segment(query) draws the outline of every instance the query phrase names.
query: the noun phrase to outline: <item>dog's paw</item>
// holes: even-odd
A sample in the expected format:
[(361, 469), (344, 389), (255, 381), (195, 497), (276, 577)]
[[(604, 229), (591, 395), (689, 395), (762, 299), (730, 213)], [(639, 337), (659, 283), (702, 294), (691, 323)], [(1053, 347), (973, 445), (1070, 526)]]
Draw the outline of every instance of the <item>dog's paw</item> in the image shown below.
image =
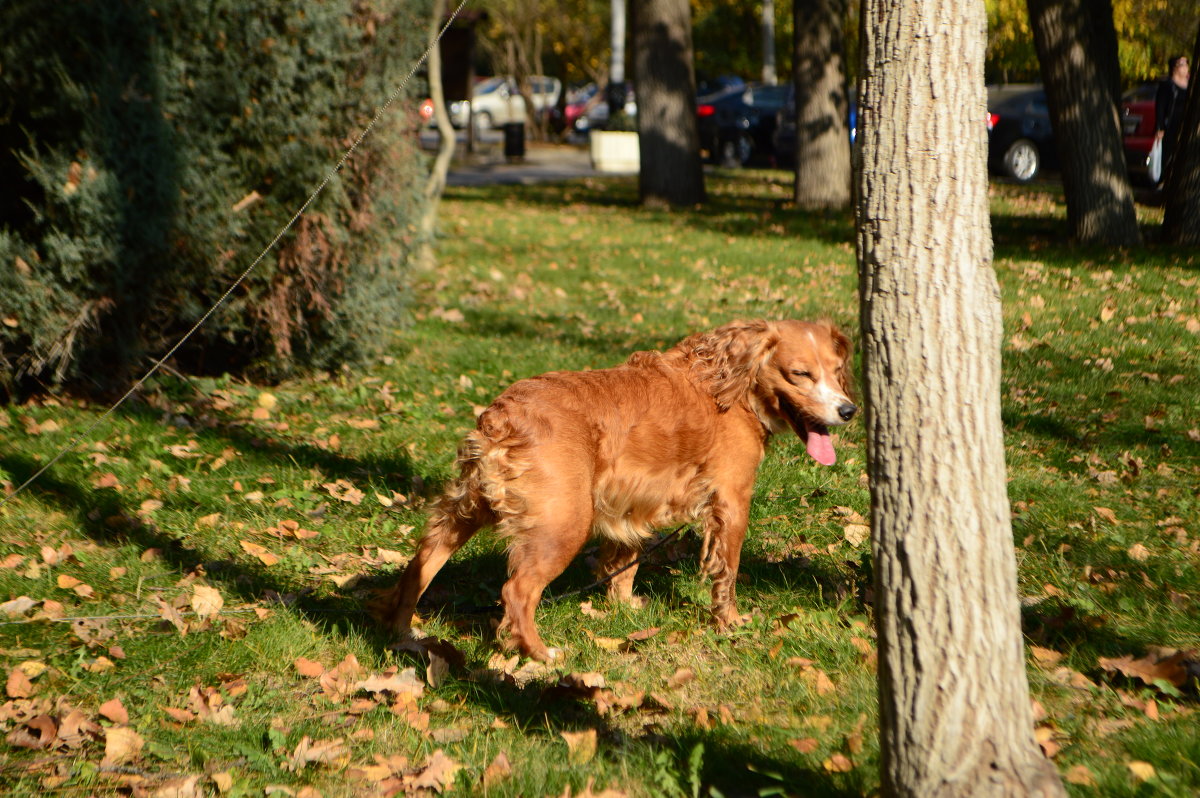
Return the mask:
[(718, 631), (723, 631), (733, 629), (744, 625), (748, 623), (752, 620), (752, 614), (746, 613), (738, 613), (734, 610), (724, 611), (726, 612), (715, 613), (713, 621)]
[(548, 663), (554, 663), (563, 661), (566, 657), (566, 653), (563, 649), (556, 647), (550, 647), (546, 649), (546, 657), (544, 661)]
[(649, 599), (644, 596), (636, 594), (632, 594), (628, 596), (618, 597), (611, 597), (611, 601), (615, 604), (623, 605), (632, 609), (639, 610), (643, 609), (649, 604)]

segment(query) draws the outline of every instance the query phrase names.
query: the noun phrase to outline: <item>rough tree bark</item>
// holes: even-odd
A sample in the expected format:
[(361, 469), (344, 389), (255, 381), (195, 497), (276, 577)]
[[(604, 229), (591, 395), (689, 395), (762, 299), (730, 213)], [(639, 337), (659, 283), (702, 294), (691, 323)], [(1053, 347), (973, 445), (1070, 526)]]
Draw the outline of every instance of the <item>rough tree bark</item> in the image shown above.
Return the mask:
[(456, 135), (446, 108), (441, 73), (442, 67), (440, 47), (438, 40), (446, 13), (447, 0), (433, 0), (429, 38), (431, 45), (427, 66), (431, 101), (440, 138), (438, 151), (424, 189), (425, 203), (420, 220), (417, 239), (418, 243), (415, 261), (418, 269), (431, 270), (436, 264), (434, 245), (440, 200), (444, 192), (449, 168), (456, 145)]
[(798, 206), (809, 209), (846, 207), (851, 201), (851, 166), (845, 67), (845, 50), (842, 27), (849, 0), (795, 0), (793, 8), (794, 25), (793, 74), (797, 128), (794, 198)]
[(986, 104), (983, 74), (985, 15), (982, 0), (865, 0), (859, 111), (862, 168), (857, 177), (858, 249), (879, 664), (883, 794), (893, 796), (1065, 796), (1059, 777), (1035, 743), (1019, 616), (1015, 558), (1007, 495), (1000, 404), (1001, 313), (990, 238), (984, 119)]
[(640, 159), (639, 187), (642, 203), (653, 206), (686, 206), (704, 202), (705, 194), (696, 112), (690, 0), (632, 0), (630, 4), (633, 20)]
[[(1195, 246), (1200, 244), (1200, 81), (1193, 77), (1173, 164), (1167, 179), (1163, 229), (1164, 239), (1170, 243)], [(1198, 31), (1192, 61), (1194, 74), (1200, 74), (1200, 31)]]
[(1131, 246), (1141, 242), (1123, 151), (1120, 118), (1114, 95), (1116, 51), (1111, 6), (1108, 0), (1026, 0), (1057, 146), (1072, 233), (1079, 242)]

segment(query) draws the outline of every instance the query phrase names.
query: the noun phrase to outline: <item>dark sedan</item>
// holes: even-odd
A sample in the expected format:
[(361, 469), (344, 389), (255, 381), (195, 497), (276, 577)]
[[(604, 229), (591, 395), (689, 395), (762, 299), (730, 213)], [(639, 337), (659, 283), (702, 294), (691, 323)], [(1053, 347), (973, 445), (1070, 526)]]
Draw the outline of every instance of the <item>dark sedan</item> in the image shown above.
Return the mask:
[(725, 166), (745, 165), (754, 160), (773, 162), (774, 154), (772, 141), (777, 113), (783, 105), (790, 87), (785, 85), (757, 85), (741, 88), (736, 87), (698, 98), (697, 111), (701, 146), (710, 160)]
[(988, 162), (991, 170), (1020, 182), (1028, 182), (1034, 179), (1043, 168), (1055, 166), (1057, 159), (1053, 133), (1044, 88), (1034, 85), (988, 86)]

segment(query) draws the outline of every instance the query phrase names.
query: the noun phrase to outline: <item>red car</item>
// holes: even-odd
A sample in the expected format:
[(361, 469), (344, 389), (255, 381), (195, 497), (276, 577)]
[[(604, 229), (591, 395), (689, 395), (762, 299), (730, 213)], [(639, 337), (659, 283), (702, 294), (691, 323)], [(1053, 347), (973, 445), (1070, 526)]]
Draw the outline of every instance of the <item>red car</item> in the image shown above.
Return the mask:
[(1158, 83), (1145, 83), (1127, 92), (1122, 96), (1121, 107), (1121, 117), (1125, 156), (1130, 177), (1146, 178), (1146, 160), (1154, 142), (1156, 121), (1155, 114), (1155, 99)]

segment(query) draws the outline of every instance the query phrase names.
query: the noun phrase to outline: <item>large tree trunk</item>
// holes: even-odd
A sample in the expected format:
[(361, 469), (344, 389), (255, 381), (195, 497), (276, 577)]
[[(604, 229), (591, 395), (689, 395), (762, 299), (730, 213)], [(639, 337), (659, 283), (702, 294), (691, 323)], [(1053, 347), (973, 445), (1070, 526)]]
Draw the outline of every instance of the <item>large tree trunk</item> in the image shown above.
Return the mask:
[(1045, 87), (1061, 167), (1071, 231), (1079, 242), (1127, 246), (1141, 243), (1123, 151), (1121, 125), (1115, 97), (1116, 51), (1109, 0), (1027, 0), (1032, 31)]
[(1001, 313), (990, 238), (984, 119), (986, 107), (983, 73), (985, 18), (982, 0), (865, 0), (860, 97), (861, 171), (857, 178), (859, 268), (879, 664), (883, 793), (892, 796), (1064, 796), (1057, 774), (1035, 743), (1020, 624), (1015, 558), (1007, 495), (1000, 404)]
[(439, 36), (445, 22), (446, 0), (433, 0), (429, 33), (431, 45), (429, 52), (427, 69), (431, 99), (434, 110), (434, 116), (439, 134), (439, 149), (424, 188), (425, 203), (420, 220), (417, 241), (416, 264), (419, 269), (430, 270), (436, 265), (434, 243), (439, 208), (456, 144), (456, 135), (446, 107), (442, 79), (442, 66)]
[(686, 206), (704, 202), (705, 192), (697, 124), (690, 7), (689, 0), (633, 0), (630, 5), (633, 19), (640, 159), (639, 188), (642, 202), (648, 205)]
[[(1193, 77), (1178, 141), (1172, 167), (1167, 176), (1166, 194), (1163, 229), (1164, 239), (1170, 243), (1200, 246), (1200, 83)], [(1198, 31), (1192, 62), (1195, 70), (1200, 70), (1200, 31)]]
[(851, 167), (843, 33), (842, 27), (847, 8), (847, 0), (795, 0), (793, 65), (797, 130), (794, 197), (798, 206), (809, 209), (846, 207), (851, 200)]

